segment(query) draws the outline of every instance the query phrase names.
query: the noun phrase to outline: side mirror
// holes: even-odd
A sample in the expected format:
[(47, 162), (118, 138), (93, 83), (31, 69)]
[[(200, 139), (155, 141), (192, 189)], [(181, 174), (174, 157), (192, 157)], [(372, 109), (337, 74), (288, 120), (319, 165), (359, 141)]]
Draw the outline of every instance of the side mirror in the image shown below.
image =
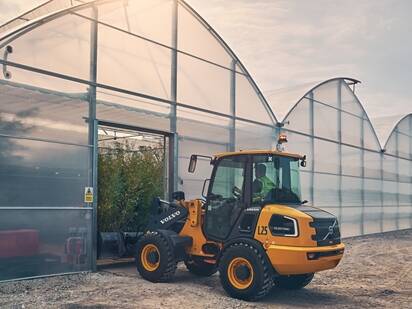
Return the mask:
[(301, 167), (306, 167), (307, 164), (306, 159), (306, 155), (304, 155), (300, 163)]
[(196, 169), (197, 161), (197, 155), (191, 155), (188, 170), (189, 173), (194, 173), (195, 169)]
[[(204, 184), (203, 182), (202, 194), (202, 198), (203, 196), (206, 200), (207, 196), (208, 190), (210, 182), (210, 179), (205, 179)], [(206, 188), (206, 193), (205, 191)]]

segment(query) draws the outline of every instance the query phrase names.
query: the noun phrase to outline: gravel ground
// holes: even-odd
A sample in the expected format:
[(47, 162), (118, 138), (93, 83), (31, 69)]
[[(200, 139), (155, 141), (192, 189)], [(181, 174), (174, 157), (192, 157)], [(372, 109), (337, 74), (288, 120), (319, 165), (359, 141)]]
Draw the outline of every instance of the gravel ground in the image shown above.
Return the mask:
[(180, 266), (172, 283), (162, 284), (155, 284), (142, 280), (132, 266), (110, 269), (100, 272), (0, 284), (0, 308), (7, 308), (175, 308), (286, 308), (317, 307), (322, 308), (331, 306), (343, 308), (412, 308), (412, 229), (395, 232), (360, 237), (344, 240), (347, 247), (343, 261), (337, 268), (319, 273), (308, 287), (299, 291), (282, 291), (274, 289), (269, 296), (257, 303), (249, 303), (229, 298), (222, 289), (217, 275), (207, 278), (197, 278), (186, 271), (184, 267)]

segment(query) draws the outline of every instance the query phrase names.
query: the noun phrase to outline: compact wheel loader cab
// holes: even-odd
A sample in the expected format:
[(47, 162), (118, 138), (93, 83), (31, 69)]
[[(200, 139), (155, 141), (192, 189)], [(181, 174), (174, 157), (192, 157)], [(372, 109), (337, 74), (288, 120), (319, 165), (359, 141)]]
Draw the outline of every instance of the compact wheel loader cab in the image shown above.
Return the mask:
[[(186, 201), (183, 192), (175, 192), (173, 204), (158, 200), (153, 204), (152, 214), (146, 233), (138, 242), (136, 260), (137, 269), (143, 278), (153, 282), (165, 282), (171, 279), (179, 262), (184, 262), (191, 273), (200, 276), (209, 276), (219, 270), (220, 280), (226, 292), (233, 297), (253, 301), (267, 295), (274, 285), (284, 289), (301, 289), (312, 281), (315, 272), (333, 268), (339, 264), (344, 252), (344, 246), (341, 242), (338, 222), (335, 216), (318, 208), (305, 206), (301, 199), (299, 170), (301, 166), (305, 166), (305, 156), (276, 151), (263, 151), (259, 150), (219, 154), (210, 159), (213, 169), (206, 199), (201, 199)], [(192, 155), (189, 171), (194, 172), (198, 156)]]

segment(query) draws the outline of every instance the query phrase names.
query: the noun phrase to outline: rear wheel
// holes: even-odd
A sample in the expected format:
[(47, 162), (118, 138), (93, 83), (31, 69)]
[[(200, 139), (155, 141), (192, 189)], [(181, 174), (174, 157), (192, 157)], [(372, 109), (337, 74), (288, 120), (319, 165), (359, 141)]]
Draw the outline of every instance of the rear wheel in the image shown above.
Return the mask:
[(275, 286), (280, 288), (282, 289), (286, 289), (293, 290), (300, 289), (306, 286), (311, 282), (314, 277), (314, 273), (308, 273), (310, 274), (294, 275), (284, 276), (280, 276), (274, 279)]
[(139, 241), (137, 245), (136, 266), (139, 273), (143, 278), (152, 282), (165, 282), (170, 280), (173, 276), (177, 267), (177, 263), (174, 257), (173, 248), (165, 237), (161, 234), (157, 232), (150, 232), (143, 236)]
[(195, 259), (191, 260), (185, 261), (185, 264), (188, 270), (192, 273), (198, 276), (207, 277), (212, 275), (216, 273), (217, 272), (217, 268), (216, 264), (210, 264), (198, 259)]
[(273, 285), (272, 278), (272, 267), (264, 256), (260, 253), (258, 249), (249, 244), (243, 243), (236, 243), (225, 250), (220, 260), (219, 264), (220, 280), (223, 287), (228, 294), (233, 297), (244, 300), (253, 301), (263, 297), (268, 294)]

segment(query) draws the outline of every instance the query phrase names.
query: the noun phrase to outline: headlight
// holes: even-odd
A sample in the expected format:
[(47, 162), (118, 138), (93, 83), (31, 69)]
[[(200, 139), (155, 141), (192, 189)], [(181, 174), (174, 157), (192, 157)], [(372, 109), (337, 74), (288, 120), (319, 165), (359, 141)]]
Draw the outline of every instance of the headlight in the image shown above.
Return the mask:
[(293, 218), (287, 216), (279, 215), (273, 215), (269, 223), (269, 227), (271, 232), (273, 236), (281, 236), (294, 237), (298, 236), (298, 229), (297, 220)]

